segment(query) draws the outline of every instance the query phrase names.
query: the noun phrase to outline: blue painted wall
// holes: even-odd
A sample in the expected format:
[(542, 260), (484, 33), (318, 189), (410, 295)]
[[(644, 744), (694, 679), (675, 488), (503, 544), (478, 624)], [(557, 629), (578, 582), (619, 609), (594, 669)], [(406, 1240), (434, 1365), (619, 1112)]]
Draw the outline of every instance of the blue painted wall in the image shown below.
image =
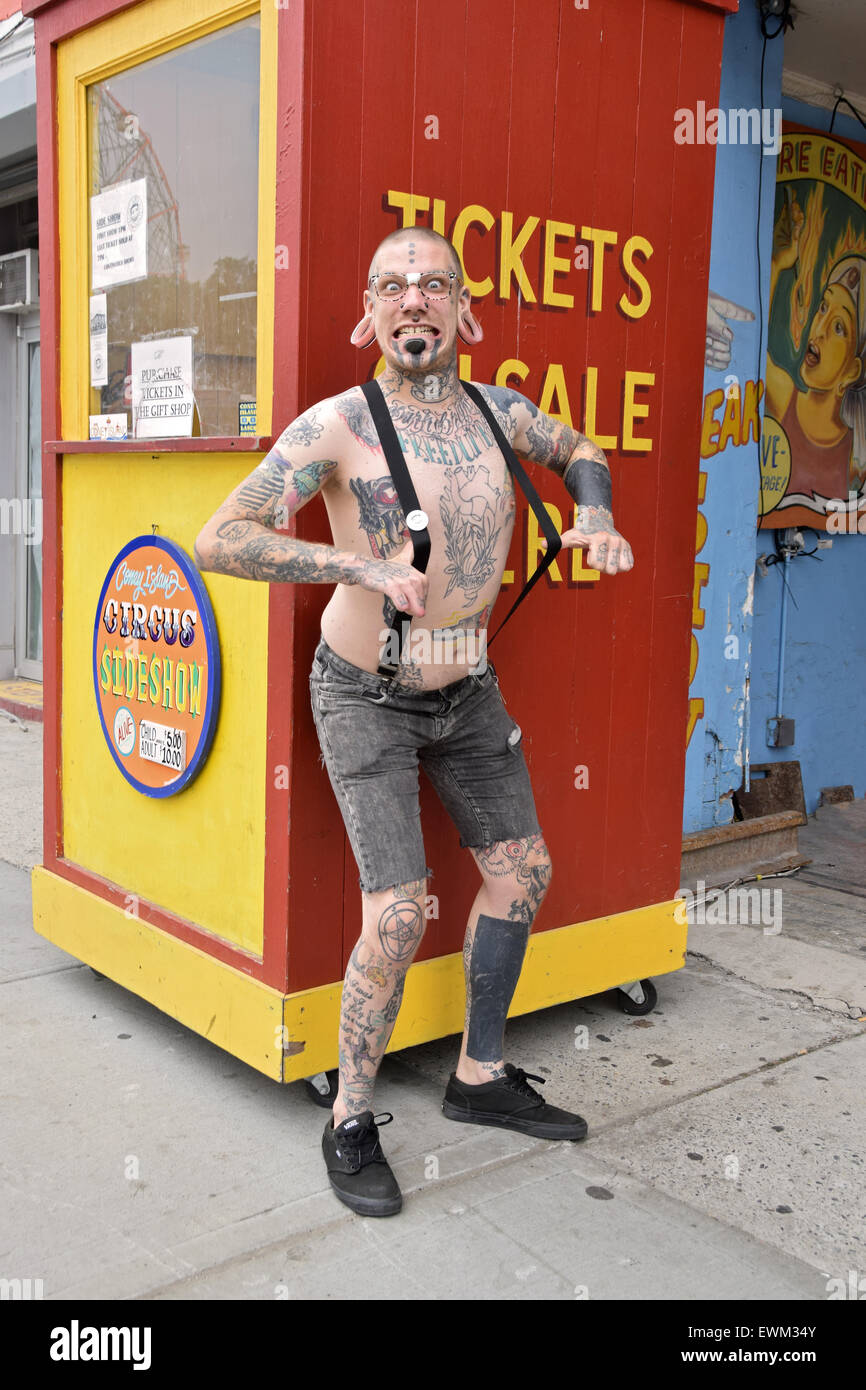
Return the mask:
[[(853, 784), (855, 796), (863, 796), (866, 786), (866, 724), (863, 707), (866, 696), (866, 616), (863, 609), (866, 586), (866, 536), (834, 536), (832, 550), (819, 550), (814, 558), (797, 557), (788, 566), (789, 599), (787, 609), (782, 714), (795, 719), (795, 744), (778, 750), (765, 747), (766, 720), (776, 713), (782, 566), (775, 566), (756, 583), (753, 638), (752, 723), (751, 762), (769, 762), (794, 759), (800, 761), (807, 812), (816, 810), (822, 786)], [(773, 551), (772, 532), (760, 533), (758, 552)], [(805, 529), (806, 549), (813, 549), (816, 533)]]
[[(695, 634), (699, 659), (688, 694), (703, 703), (703, 713), (695, 722), (687, 750), (684, 802), (684, 833), (733, 820), (731, 792), (741, 784), (748, 713), (756, 524), (759, 489), (759, 447), (751, 430), (747, 443), (739, 443), (740, 431), (700, 463), (706, 475), (705, 496), (700, 510), (706, 521), (706, 538), (697, 556)], [(717, 144), (716, 171), (710, 270), (710, 292), (755, 315), (751, 322), (728, 317), (731, 357), (727, 367), (705, 369), (705, 400), (712, 392), (729, 394), (716, 405), (716, 422), (738, 406), (729, 396), (739, 390), (739, 415), (747, 400), (747, 384), (762, 379), (767, 333), (759, 330), (768, 300), (776, 158), (757, 145)], [(757, 8), (747, 3), (726, 21), (719, 105), (722, 110), (761, 108), (760, 81), (762, 43)], [(763, 106), (772, 110), (781, 107), (782, 40), (766, 44)], [(755, 239), (761, 242), (760, 282)]]
[[(756, 573), (757, 556), (775, 551), (774, 532), (756, 532), (760, 453), (754, 440), (730, 439), (720, 448), (719, 427), (730, 402), (716, 404), (713, 425), (711, 393), (739, 388), (742, 405), (747, 384), (763, 377), (776, 162), (756, 145), (717, 145), (710, 291), (756, 314), (753, 322), (726, 319), (732, 332), (730, 365), (705, 369), (705, 437), (700, 468), (706, 479), (697, 539), (705, 538), (696, 559), (695, 635), (698, 659), (689, 694), (703, 705), (687, 747), (683, 833), (732, 820), (732, 792), (742, 784), (744, 764), (796, 759), (801, 763), (807, 811), (815, 811), (823, 786), (852, 783), (857, 797), (866, 791), (866, 721), (862, 712), (866, 687), (866, 536), (833, 536), (833, 547), (790, 563), (782, 711), (776, 709), (782, 566), (773, 566), (765, 578)], [(726, 23), (719, 108), (760, 108), (761, 36), (756, 8), (746, 3)], [(827, 131), (831, 112), (781, 98), (783, 39), (768, 42), (764, 66), (763, 107), (781, 108), (786, 119)], [(795, 720), (794, 746), (777, 750), (766, 747), (767, 719), (779, 712)], [(866, 130), (839, 110), (833, 133), (866, 143)], [(815, 547), (816, 533), (805, 529), (806, 550)]]

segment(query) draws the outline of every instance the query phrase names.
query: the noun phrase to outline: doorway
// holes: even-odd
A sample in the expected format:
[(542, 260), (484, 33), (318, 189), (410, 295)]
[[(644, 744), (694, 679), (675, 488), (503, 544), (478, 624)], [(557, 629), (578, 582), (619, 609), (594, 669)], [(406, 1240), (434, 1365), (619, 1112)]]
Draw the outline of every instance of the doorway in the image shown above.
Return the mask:
[(21, 524), (16, 560), (16, 582), (17, 604), (15, 631), (15, 663), (17, 676), (43, 681), (42, 648), (42, 506), (40, 332), (38, 314), (20, 316), (18, 326), (18, 422), (16, 455), (17, 475), (16, 495), (22, 501)]

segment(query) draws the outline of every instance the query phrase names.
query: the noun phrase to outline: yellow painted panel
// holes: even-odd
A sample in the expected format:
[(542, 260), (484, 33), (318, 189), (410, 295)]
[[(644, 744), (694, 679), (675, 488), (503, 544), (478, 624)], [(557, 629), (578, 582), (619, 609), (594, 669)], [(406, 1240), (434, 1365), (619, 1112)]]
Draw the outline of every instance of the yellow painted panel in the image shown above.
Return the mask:
[(201, 1035), (272, 1078), (280, 1080), (283, 994), (216, 960), (205, 953), (124, 913), (121, 909), (39, 867), (31, 871), (34, 925), (37, 932)]
[[(675, 900), (531, 935), (509, 1017), (598, 993), (632, 981), (662, 975), (683, 968), (688, 928), (673, 917), (679, 901)], [(464, 1031), (465, 990), (462, 952), (414, 964), (407, 973), (404, 998), (388, 1048), (390, 1052)], [(337, 1067), (339, 1015), (342, 981), (285, 998), (286, 1054), (284, 1080), (288, 1081)]]
[(214, 741), (200, 774), (174, 797), (152, 798), (136, 791), (121, 775), (106, 744), (99, 718), (92, 671), (92, 636), (99, 594), (114, 556), (137, 534), (150, 534), (155, 523), (161, 536), (177, 542), (191, 557), (196, 534), (228, 493), (260, 460), (261, 454), (66, 455), (62, 473), (63, 524), (62, 757), (64, 857), (107, 878), (124, 889), (200, 925), (244, 949), (261, 955), (263, 922), (268, 600), (268, 585), (210, 573), (203, 575), (214, 609), (222, 657), (221, 707)]
[[(255, 981), (201, 951), (127, 915), (120, 909), (38, 866), (32, 872), (34, 926), (40, 934), (268, 1076), (290, 1082), (337, 1066), (337, 1034), (342, 981), (288, 996)], [(594, 994), (634, 980), (668, 974), (684, 965), (687, 927), (674, 919), (677, 900), (532, 935), (509, 1017)], [(389, 1045), (388, 1052), (463, 1032), (464, 990), (462, 952), (415, 964), (408, 971), (403, 1003)]]

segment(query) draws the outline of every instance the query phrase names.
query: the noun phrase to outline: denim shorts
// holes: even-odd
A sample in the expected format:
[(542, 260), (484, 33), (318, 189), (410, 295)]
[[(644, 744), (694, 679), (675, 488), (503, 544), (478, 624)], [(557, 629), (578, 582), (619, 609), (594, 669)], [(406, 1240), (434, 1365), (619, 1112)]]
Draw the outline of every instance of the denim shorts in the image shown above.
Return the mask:
[(459, 832), (461, 847), (480, 848), (541, 833), (533, 793), (521, 742), (521, 731), (504, 706), (495, 671), (489, 661), (483, 675), (471, 675), (439, 689), (414, 692), (389, 688), (388, 680), (355, 666), (335, 654), (322, 637), (317, 647), (310, 676), (311, 706), (323, 756), (359, 870), (361, 891), (373, 892), (426, 878), (428, 872), (420, 820), (418, 766), (422, 767)]

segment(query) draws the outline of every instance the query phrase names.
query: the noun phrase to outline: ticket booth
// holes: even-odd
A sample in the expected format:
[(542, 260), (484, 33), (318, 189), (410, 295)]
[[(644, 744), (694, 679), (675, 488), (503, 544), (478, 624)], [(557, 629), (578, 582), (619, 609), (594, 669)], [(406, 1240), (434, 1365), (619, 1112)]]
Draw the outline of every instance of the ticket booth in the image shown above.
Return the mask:
[[(33, 870), (34, 927), (40, 934), (269, 1076), (287, 1082), (335, 1067), (341, 978), (361, 925), (357, 870), (318, 750), (307, 680), (327, 590), (198, 574), (191, 555), (199, 528), (299, 412), (382, 368), (349, 344), (372, 249), (390, 229), (424, 222), (456, 243), (486, 339), (460, 359), (461, 376), (513, 385), (545, 410), (597, 439), (611, 462), (616, 523), (633, 547), (636, 568), (612, 579), (584, 567), (584, 551), (564, 552), (503, 633), (493, 653), (508, 707), (520, 725), (554, 871), (513, 1003), (513, 1015), (666, 974), (683, 966), (687, 929), (677, 910), (714, 147), (675, 143), (674, 110), (717, 98), (724, 15), (737, 2), (676, 0), (445, 0), (421, 6), (389, 0), (183, 0), (24, 0), (36, 26), (42, 259), (45, 735), (44, 862)], [(430, 788), (423, 786), (422, 812), (431, 883), (426, 936), (408, 979), (391, 1049), (462, 1031), (464, 999), (461, 941), (478, 874)], [(535, 518), (521, 499), (498, 618), (540, 555)], [(535, 468), (532, 477), (560, 530), (572, 524), (571, 501), (555, 477)], [(294, 523), (303, 539), (330, 540), (323, 504), (314, 498)]]

